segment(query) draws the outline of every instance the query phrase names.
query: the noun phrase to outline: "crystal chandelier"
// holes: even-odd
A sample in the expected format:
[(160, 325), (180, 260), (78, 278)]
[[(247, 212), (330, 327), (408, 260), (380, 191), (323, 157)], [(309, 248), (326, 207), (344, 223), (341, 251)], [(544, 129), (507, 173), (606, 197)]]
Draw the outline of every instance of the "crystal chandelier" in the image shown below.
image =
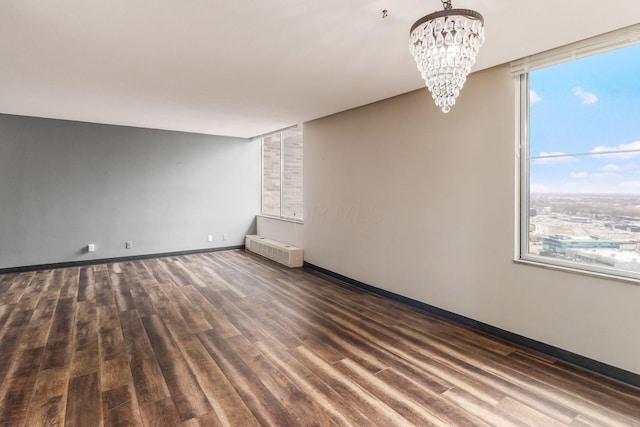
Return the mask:
[(415, 22), (410, 31), (410, 51), (416, 61), (418, 69), (438, 107), (445, 113), (449, 112), (459, 94), (474, 63), (477, 54), (485, 39), (484, 32), (484, 21), (482, 15), (472, 10), (464, 9), (452, 9), (451, 0), (441, 0), (445, 10), (432, 13), (421, 18)]

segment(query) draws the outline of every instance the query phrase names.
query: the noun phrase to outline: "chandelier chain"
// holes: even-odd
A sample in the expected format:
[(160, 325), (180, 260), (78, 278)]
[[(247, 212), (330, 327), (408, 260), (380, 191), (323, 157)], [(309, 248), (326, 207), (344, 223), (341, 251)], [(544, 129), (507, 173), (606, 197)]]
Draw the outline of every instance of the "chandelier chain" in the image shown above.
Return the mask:
[(450, 0), (441, 0), (442, 4), (443, 4), (444, 10), (448, 10), (452, 9), (452, 1)]

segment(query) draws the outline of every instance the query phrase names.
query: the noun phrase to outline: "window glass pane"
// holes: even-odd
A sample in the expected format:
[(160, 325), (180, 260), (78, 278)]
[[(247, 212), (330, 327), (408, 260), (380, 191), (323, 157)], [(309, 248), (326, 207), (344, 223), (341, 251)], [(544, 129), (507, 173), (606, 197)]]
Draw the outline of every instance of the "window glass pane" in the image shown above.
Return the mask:
[(281, 212), (280, 208), (281, 202), (281, 133), (263, 137), (263, 157), (262, 180), (262, 213), (269, 215), (280, 216)]
[(640, 105), (640, 44), (537, 70), (530, 73), (529, 127), (528, 238), (527, 254), (593, 267), (640, 273)]
[(303, 218), (303, 149), (303, 140), (302, 129), (299, 125), (283, 132), (284, 150), (284, 162), (282, 182), (283, 199), (282, 214), (283, 217), (299, 219)]

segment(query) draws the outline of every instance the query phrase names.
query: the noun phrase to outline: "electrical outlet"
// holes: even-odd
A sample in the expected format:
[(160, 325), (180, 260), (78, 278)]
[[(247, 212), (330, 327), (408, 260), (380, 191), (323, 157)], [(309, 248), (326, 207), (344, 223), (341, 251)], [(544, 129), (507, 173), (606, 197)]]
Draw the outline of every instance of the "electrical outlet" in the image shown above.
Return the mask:
[(208, 242), (212, 242), (213, 240), (213, 235), (208, 235)]
[(95, 250), (95, 244), (88, 244), (87, 247), (87, 252), (94, 252)]
[(126, 241), (125, 244), (125, 248), (127, 249), (131, 249), (133, 246), (133, 242), (131, 241)]
[(225, 234), (222, 235), (222, 240), (225, 241), (227, 240), (227, 235)]

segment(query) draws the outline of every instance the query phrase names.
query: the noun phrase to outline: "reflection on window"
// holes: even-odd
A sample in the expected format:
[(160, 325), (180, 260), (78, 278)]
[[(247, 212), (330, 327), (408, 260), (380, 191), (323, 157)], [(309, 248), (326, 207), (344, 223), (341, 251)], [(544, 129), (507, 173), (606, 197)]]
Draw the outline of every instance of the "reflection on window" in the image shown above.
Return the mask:
[(281, 208), (281, 159), (282, 155), (281, 144), (281, 133), (264, 137), (262, 141), (262, 151), (263, 155), (262, 170), (262, 213), (267, 215), (280, 216)]
[(299, 220), (303, 220), (303, 139), (302, 126), (300, 125), (263, 137), (262, 142), (262, 214), (284, 218)]

